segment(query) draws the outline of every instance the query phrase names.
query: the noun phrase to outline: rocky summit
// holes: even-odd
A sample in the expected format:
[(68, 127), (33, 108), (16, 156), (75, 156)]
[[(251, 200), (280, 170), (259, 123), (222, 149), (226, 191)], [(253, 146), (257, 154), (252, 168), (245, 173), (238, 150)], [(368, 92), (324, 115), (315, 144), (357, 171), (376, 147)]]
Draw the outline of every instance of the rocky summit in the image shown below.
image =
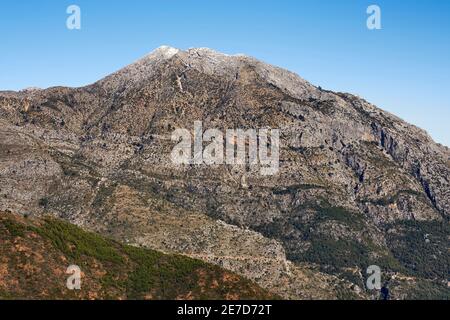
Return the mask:
[[(434, 142), (426, 132), (410, 124), (354, 95), (328, 91), (309, 83), (295, 74), (243, 55), (225, 55), (206, 48), (180, 50), (168, 47), (161, 47), (142, 59), (91, 85), (79, 88), (59, 87), (0, 93), (0, 211), (35, 218), (54, 216), (118, 242), (171, 254), (180, 254), (214, 264), (253, 281), (272, 294), (288, 299), (378, 299), (381, 292), (389, 291), (390, 299), (449, 299), (450, 249), (450, 149)], [(220, 130), (272, 128), (279, 129), (279, 168), (276, 174), (265, 176), (255, 166), (224, 164), (220, 165), (174, 164), (170, 155), (177, 142), (172, 140), (172, 132), (181, 128), (192, 130), (195, 121), (202, 121), (203, 130), (215, 128)], [(368, 287), (368, 266), (380, 267), (383, 290)]]

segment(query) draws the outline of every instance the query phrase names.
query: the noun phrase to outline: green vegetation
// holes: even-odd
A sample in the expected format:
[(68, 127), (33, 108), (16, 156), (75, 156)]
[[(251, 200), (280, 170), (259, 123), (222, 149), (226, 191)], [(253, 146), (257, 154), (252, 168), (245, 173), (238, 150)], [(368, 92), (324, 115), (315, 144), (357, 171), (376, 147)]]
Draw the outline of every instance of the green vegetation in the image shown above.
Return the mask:
[[(314, 220), (307, 228), (303, 227), (305, 238), (310, 241), (311, 246), (302, 258), (309, 262), (317, 263), (334, 272), (339, 272), (340, 268), (351, 267), (357, 267), (364, 270), (369, 266), (374, 264), (380, 266), (386, 271), (404, 272), (404, 268), (391, 253), (388, 249), (375, 245), (372, 240), (364, 237), (359, 241), (355, 240), (350, 237), (341, 238), (337, 240), (330, 235), (314, 232), (318, 226), (326, 222), (333, 221), (344, 225), (353, 231), (361, 231), (364, 227), (364, 219), (362, 215), (347, 210), (347, 209), (326, 205), (322, 207), (316, 207), (317, 212)], [(355, 279), (345, 278), (351, 281)]]
[[(334, 274), (341, 278), (356, 284), (363, 288), (366, 276), (364, 270), (371, 265), (379, 265), (384, 274), (394, 273), (413, 277), (409, 284), (399, 283), (393, 280), (389, 285), (393, 291), (394, 296), (397, 289), (408, 299), (446, 299), (450, 298), (449, 290), (443, 282), (448, 278), (450, 271), (449, 239), (450, 229), (448, 222), (426, 222), (404, 221), (384, 226), (387, 244), (383, 245), (374, 243), (373, 237), (368, 236), (365, 232), (367, 225), (363, 215), (343, 208), (332, 206), (324, 200), (317, 203), (307, 203), (298, 208), (298, 212), (287, 217), (279, 218), (259, 229), (259, 231), (270, 237), (284, 235), (279, 240), (283, 241), (289, 259), (296, 262), (304, 262), (317, 264), (323, 272)], [(412, 190), (402, 190), (391, 199), (387, 199), (382, 205), (394, 201), (403, 194), (417, 196), (423, 196)], [(349, 270), (348, 268), (355, 268), (361, 272), (362, 276)], [(351, 298), (343, 290), (341, 298)], [(310, 244), (305, 251), (300, 244)]]
[(15, 298), (14, 295), (13, 295), (9, 292), (5, 290), (0, 289), (0, 300), (11, 300)]
[[(389, 251), (376, 247), (371, 242), (363, 242), (363, 243), (348, 239), (342, 240), (336, 240), (326, 236), (315, 236), (311, 241), (311, 246), (308, 251), (304, 254), (303, 258), (306, 261), (313, 262), (321, 265), (323, 270), (330, 271), (334, 273), (339, 272), (341, 268), (350, 267), (357, 267), (363, 271), (369, 266), (374, 264), (379, 266), (385, 271), (390, 271), (403, 272), (405, 270), (397, 260), (391, 255)], [(345, 273), (343, 276), (350, 281), (355, 280), (351, 277), (345, 277)], [(377, 256), (373, 257), (375, 253)]]
[(47, 198), (42, 198), (38, 201), (40, 202), (38, 203), (40, 207), (47, 208), (49, 203), (49, 199)]
[(336, 288), (337, 299), (340, 300), (358, 300), (359, 298), (359, 296), (353, 291), (349, 289), (338, 285)]
[[(313, 203), (305, 204), (298, 209), (297, 217), (293, 215), (288, 221), (276, 220), (272, 223), (259, 230), (269, 236), (279, 235), (282, 230), (289, 230), (284, 238), (279, 239), (285, 243), (288, 258), (293, 261), (313, 263), (319, 265), (321, 270), (325, 272), (335, 274), (354, 283), (360, 283), (362, 279), (357, 278), (354, 274), (343, 272), (343, 268), (354, 267), (364, 271), (369, 265), (379, 265), (383, 270), (400, 272), (404, 271), (404, 267), (392, 254), (388, 248), (375, 244), (372, 239), (364, 233), (366, 223), (363, 215), (359, 213), (350, 211), (348, 209), (330, 205), (327, 201), (323, 200), (319, 204)], [(296, 245), (300, 242), (309, 243), (308, 249), (304, 251)], [(304, 215), (312, 215), (310, 219), (301, 219)], [(337, 236), (333, 234), (333, 226), (336, 226)], [(361, 235), (356, 240), (354, 233)], [(330, 232), (325, 232), (330, 228)]]
[(123, 262), (123, 258), (118, 252), (114, 245), (109, 241), (94, 233), (87, 233), (75, 226), (56, 219), (47, 218), (42, 226), (32, 228), (33, 231), (52, 242), (53, 246), (57, 248), (66, 256), (71, 258), (76, 262), (82, 262), (81, 258), (84, 256), (92, 257), (100, 261), (118, 263)]
[(329, 206), (331, 205), (327, 205), (320, 207), (316, 206), (317, 213), (315, 217), (315, 224), (319, 224), (330, 220), (339, 222), (351, 227), (359, 229), (363, 226), (364, 221), (363, 217), (359, 214), (351, 212), (344, 208)]
[(8, 219), (4, 219), (2, 222), (4, 227), (5, 227), (11, 237), (15, 238), (16, 237), (24, 237), (25, 235), (26, 228), (23, 225), (16, 223), (12, 220)]
[[(125, 251), (130, 259), (139, 267), (133, 270), (130, 275), (126, 284), (128, 296), (133, 299), (140, 299), (150, 292), (154, 297), (158, 299), (166, 297), (177, 297), (182, 296), (183, 292), (188, 292), (199, 299), (219, 299), (228, 293), (233, 291), (238, 281), (240, 289), (239, 295), (243, 297), (247, 295), (252, 283), (248, 280), (239, 279), (235, 275), (231, 276), (234, 280), (228, 281), (223, 278), (223, 272), (220, 267), (208, 264), (199, 260), (192, 259), (177, 255), (164, 255), (156, 251), (144, 250), (133, 247), (126, 247)], [(211, 286), (215, 286), (220, 283), (214, 290), (210, 290)], [(175, 286), (172, 279), (177, 279)], [(159, 291), (154, 289), (159, 287)]]
[(333, 239), (325, 237), (314, 237), (311, 241), (311, 246), (304, 256), (305, 260), (312, 262), (327, 266), (327, 265), (332, 266), (333, 269), (337, 269), (349, 266), (368, 266), (368, 248), (364, 245), (352, 240), (339, 240), (337, 241)]
[(274, 188), (273, 187), (272, 192), (276, 195), (295, 194), (298, 191), (302, 190), (321, 189), (325, 189), (325, 187), (319, 185), (309, 184), (298, 184), (296, 185), (289, 186), (285, 188)]
[(378, 206), (387, 206), (391, 204), (395, 203), (399, 200), (402, 195), (409, 195), (414, 196), (421, 200), (425, 202), (427, 201), (424, 195), (419, 192), (412, 190), (401, 190), (391, 197), (384, 198), (375, 200), (363, 200), (360, 202), (370, 202)]
[[(26, 298), (39, 299), (85, 299), (93, 297), (100, 299), (173, 299), (182, 298), (205, 299), (227, 299), (232, 297), (244, 299), (265, 299), (277, 298), (250, 281), (224, 270), (217, 266), (184, 256), (163, 254), (157, 251), (123, 245), (117, 242), (83, 230), (75, 226), (57, 219), (48, 217), (42, 220), (24, 219), (4, 214), (0, 216), (0, 242), (7, 244), (0, 247), (0, 255), (7, 258), (11, 280), (18, 285), (13, 288), (0, 286), (0, 299)], [(64, 269), (71, 264), (76, 264), (80, 266), (84, 275), (82, 290), (78, 292), (67, 290), (63, 285), (66, 278)], [(45, 257), (45, 259), (31, 259), (24, 252), (34, 252), (33, 257)], [(13, 244), (20, 240), (21, 251), (17, 251)], [(35, 269), (40, 271), (38, 275), (28, 272)]]
[(170, 279), (185, 279), (184, 283), (178, 283), (190, 291), (194, 290), (200, 286), (194, 281), (198, 278), (195, 273), (199, 268), (207, 267), (207, 265), (197, 260), (190, 259), (180, 256), (164, 256), (163, 254), (153, 251), (144, 251), (140, 249), (127, 246), (126, 251), (132, 261), (134, 261), (139, 267), (130, 274), (127, 285), (129, 297), (134, 298), (142, 298), (142, 294), (152, 291), (152, 288), (159, 287), (166, 294), (172, 296), (179, 294), (179, 287), (170, 285)]
[(431, 279), (437, 278), (442, 279), (447, 279), (450, 273), (450, 265), (449, 244), (448, 236), (450, 233), (450, 225), (446, 222), (427, 222), (403, 221), (395, 224), (388, 225), (386, 229), (394, 229), (398, 232), (390, 232), (387, 239), (392, 252), (395, 257), (405, 268), (410, 275)]
[(407, 293), (407, 299), (412, 300), (450, 300), (450, 289), (444, 284), (431, 281), (427, 280), (417, 280), (405, 290)]

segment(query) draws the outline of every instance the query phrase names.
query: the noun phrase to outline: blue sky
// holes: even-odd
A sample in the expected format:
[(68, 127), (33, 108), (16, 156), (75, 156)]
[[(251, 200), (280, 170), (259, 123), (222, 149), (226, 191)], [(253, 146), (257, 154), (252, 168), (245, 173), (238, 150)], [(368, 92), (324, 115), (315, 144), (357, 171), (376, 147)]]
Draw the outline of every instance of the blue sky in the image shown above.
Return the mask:
[[(291, 70), (313, 83), (327, 89), (354, 93), (416, 125), (426, 129), (436, 141), (450, 146), (450, 1), (446, 0), (271, 0), (69, 0), (2, 0), (0, 6), (0, 90), (16, 90), (33, 86), (44, 88), (57, 85), (78, 86), (89, 84), (132, 62), (163, 44), (185, 49), (192, 47), (208, 47), (227, 53), (244, 53)], [(366, 8), (373, 3), (379, 5), (382, 11), (382, 30), (368, 30), (366, 26)], [(73, 3), (81, 8), (81, 30), (66, 29), (67, 7)]]

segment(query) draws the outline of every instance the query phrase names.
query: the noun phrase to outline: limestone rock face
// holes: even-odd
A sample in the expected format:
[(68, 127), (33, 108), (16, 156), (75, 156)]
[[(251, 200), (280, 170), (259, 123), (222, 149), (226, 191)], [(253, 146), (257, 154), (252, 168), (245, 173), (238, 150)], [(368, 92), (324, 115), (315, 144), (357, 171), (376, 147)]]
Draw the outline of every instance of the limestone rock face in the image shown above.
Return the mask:
[[(163, 46), (137, 62), (91, 85), (80, 88), (54, 88), (0, 93), (0, 209), (34, 215), (53, 214), (86, 228), (125, 242), (188, 255), (219, 264), (243, 275), (287, 298), (368, 298), (379, 294), (365, 289), (366, 269), (371, 265), (381, 266), (384, 284), (392, 287), (392, 296), (403, 299), (448, 296), (450, 192), (450, 150), (434, 142), (427, 133), (351, 94), (326, 91), (312, 85), (293, 73), (242, 55), (229, 56), (204, 48), (183, 51)], [(174, 165), (169, 156), (176, 142), (171, 140), (171, 134), (177, 127), (193, 131), (195, 121), (202, 121), (204, 130), (215, 128), (220, 130), (269, 128), (280, 129), (280, 169), (275, 176), (263, 176), (251, 167), (224, 165)]]

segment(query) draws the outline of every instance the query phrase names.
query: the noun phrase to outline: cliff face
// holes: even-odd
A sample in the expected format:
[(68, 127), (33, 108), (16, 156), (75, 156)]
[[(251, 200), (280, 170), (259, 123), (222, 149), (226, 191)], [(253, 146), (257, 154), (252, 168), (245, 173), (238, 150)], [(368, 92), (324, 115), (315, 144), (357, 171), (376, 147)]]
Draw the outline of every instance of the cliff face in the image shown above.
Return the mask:
[[(62, 88), (0, 93), (0, 209), (35, 215), (51, 213), (86, 228), (126, 242), (197, 257), (235, 271), (288, 298), (367, 297), (376, 293), (365, 290), (365, 270), (371, 264), (379, 265), (384, 273), (383, 278), (396, 299), (448, 295), (447, 280), (449, 274), (450, 154), (449, 149), (437, 144), (423, 131), (353, 95), (326, 91), (314, 86), (292, 73), (244, 56), (227, 56), (208, 49), (192, 49), (185, 52), (163, 46), (139, 61), (89, 86), (81, 88)], [(280, 129), (280, 166), (277, 175), (261, 176), (257, 167), (217, 165), (174, 165), (169, 157), (175, 144), (170, 135), (177, 128), (193, 129), (195, 121), (202, 121), (203, 129), (246, 129), (271, 128)]]

